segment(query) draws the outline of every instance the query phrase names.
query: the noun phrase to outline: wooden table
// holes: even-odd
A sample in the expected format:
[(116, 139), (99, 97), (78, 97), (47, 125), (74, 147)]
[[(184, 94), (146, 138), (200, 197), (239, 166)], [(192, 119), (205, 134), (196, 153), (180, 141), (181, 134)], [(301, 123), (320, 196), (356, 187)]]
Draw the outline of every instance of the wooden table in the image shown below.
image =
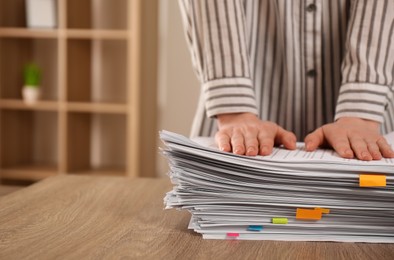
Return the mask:
[(47, 179), (39, 183), (0, 198), (0, 259), (147, 259), (288, 259), (394, 259), (394, 244), (372, 244), (305, 242), (243, 241), (203, 240), (200, 235), (188, 230), (189, 213), (172, 210), (163, 210), (163, 198), (165, 193), (171, 189), (171, 185), (167, 179), (131, 179), (119, 177), (98, 177), (65, 175)]

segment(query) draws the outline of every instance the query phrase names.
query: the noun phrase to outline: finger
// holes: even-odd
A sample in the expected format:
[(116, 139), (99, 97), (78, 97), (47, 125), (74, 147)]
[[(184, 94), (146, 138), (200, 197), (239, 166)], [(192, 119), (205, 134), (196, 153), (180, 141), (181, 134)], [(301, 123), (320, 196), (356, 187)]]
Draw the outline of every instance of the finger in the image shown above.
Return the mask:
[(328, 142), (335, 151), (343, 158), (351, 159), (354, 158), (354, 154), (352, 149), (351, 148), (348, 138), (343, 134), (338, 137), (336, 137), (326, 136)]
[(324, 141), (324, 134), (322, 126), (306, 136), (304, 141), (305, 143), (305, 149), (308, 151), (312, 151), (316, 150), (319, 146), (323, 145)]
[(380, 151), (383, 156), (383, 157), (388, 158), (394, 158), (394, 152), (390, 145), (389, 145), (384, 137), (380, 137), (377, 142), (377, 144), (379, 147)]
[(242, 133), (239, 131), (235, 131), (231, 137), (232, 152), (235, 154), (242, 155), (246, 154), (245, 153), (244, 137)]
[(230, 136), (226, 133), (221, 132), (217, 132), (215, 136), (215, 139), (218, 146), (221, 151), (227, 152), (231, 152), (231, 145), (230, 140), (231, 142)]
[(371, 140), (367, 140), (367, 146), (368, 150), (371, 155), (373, 160), (378, 160), (382, 159), (382, 154), (380, 152), (379, 147), (376, 142)]
[(254, 131), (247, 131), (249, 132), (245, 133), (245, 141), (244, 139), (246, 151), (246, 153), (244, 153), (248, 156), (255, 156), (257, 155), (259, 151), (258, 149), (259, 143), (257, 137), (257, 133)]
[(274, 139), (271, 137), (265, 137), (261, 135), (260, 137), (259, 135), (259, 146), (260, 144), (259, 154), (263, 156), (266, 156), (272, 153), (273, 148), (274, 144)]
[(278, 126), (277, 134), (275, 139), (276, 143), (282, 144), (286, 147), (285, 148), (292, 150), (296, 149), (296, 138), (295, 134), (289, 131), (284, 130), (282, 127)]
[(366, 143), (363, 139), (357, 136), (349, 136), (350, 145), (356, 156), (359, 160), (369, 161), (372, 160), (372, 156), (369, 151)]

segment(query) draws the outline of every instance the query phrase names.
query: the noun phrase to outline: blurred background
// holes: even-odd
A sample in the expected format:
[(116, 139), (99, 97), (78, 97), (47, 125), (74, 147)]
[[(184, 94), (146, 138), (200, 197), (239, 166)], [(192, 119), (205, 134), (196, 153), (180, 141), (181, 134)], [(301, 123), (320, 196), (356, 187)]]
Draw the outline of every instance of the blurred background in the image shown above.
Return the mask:
[(164, 177), (168, 166), (158, 149), (161, 144), (158, 138), (158, 131), (164, 129), (188, 135), (199, 95), (199, 85), (192, 69), (190, 57), (185, 40), (178, 2), (173, 0), (0, 0), (0, 180), (2, 186), (26, 185), (59, 174), (84, 174), (98, 176)]

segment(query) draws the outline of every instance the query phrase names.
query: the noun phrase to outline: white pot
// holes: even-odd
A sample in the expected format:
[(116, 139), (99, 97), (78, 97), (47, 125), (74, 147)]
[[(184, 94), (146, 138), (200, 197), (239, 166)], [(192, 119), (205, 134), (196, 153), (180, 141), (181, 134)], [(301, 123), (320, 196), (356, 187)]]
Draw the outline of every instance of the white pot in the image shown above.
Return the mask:
[(33, 104), (37, 102), (40, 98), (40, 90), (38, 87), (32, 86), (26, 86), (22, 89), (22, 93), (23, 99), (26, 104)]

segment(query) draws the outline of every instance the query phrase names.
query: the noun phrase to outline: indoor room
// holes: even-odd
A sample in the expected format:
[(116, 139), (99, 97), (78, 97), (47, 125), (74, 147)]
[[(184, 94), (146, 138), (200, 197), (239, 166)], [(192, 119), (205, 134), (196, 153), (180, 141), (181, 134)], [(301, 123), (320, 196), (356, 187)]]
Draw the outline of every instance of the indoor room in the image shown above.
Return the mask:
[(394, 5), (390, 0), (367, 1), (337, 0), (110, 0), (0, 0), (0, 259), (360, 259), (394, 259), (394, 14), (389, 12)]

